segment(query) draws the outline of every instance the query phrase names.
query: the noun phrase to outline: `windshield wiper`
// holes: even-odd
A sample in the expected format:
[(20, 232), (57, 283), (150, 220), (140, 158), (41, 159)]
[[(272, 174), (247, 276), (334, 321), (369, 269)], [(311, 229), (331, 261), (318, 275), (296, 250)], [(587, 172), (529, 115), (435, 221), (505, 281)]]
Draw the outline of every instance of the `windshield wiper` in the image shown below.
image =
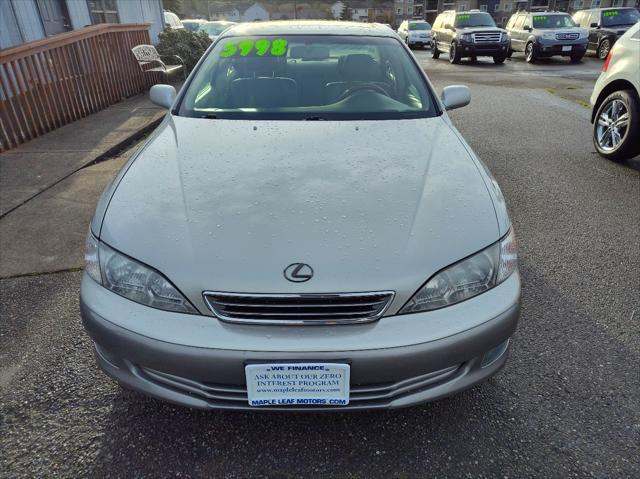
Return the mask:
[(318, 116), (311, 116), (304, 119), (306, 121), (326, 121), (326, 118), (325, 118)]
[(207, 114), (202, 115), (198, 118), (209, 119), (216, 119), (218, 118), (217, 115), (211, 113), (207, 113)]

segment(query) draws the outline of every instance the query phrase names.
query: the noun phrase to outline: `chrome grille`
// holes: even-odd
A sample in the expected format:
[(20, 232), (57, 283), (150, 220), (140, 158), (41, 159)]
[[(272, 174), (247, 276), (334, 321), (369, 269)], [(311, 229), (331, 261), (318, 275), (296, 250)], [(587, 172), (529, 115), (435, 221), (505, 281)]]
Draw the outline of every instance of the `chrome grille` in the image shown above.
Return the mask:
[(212, 292), (208, 291), (203, 293), (205, 301), (215, 316), (222, 320), (235, 323), (304, 325), (309, 324), (335, 324), (358, 323), (373, 321), (381, 317), (390, 304), (395, 293), (390, 291), (363, 293), (305, 294), (263, 294)]
[(499, 43), (501, 39), (501, 32), (483, 32), (481, 33), (476, 33), (472, 34), (474, 43)]
[(556, 39), (559, 40), (575, 40), (579, 38), (579, 33), (559, 33), (557, 34), (556, 35)]

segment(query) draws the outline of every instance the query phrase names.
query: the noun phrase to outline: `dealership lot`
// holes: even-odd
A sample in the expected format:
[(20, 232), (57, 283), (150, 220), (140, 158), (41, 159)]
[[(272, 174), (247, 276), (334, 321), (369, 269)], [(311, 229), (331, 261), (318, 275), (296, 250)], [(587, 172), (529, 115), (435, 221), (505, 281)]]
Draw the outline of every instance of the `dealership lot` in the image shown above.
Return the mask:
[(528, 66), (520, 55), (498, 67), (489, 59), (453, 66), (443, 57), (434, 62), (426, 49), (415, 53), (439, 91), (446, 84), (461, 83), (471, 86), (472, 104), (450, 115), (468, 142), (494, 173), (506, 197), (519, 242), (520, 267), (523, 280), (522, 315), (506, 368), (489, 382), (451, 398), (414, 408), (380, 413), (318, 414), (210, 413), (174, 407), (121, 390), (95, 368), (90, 343), (79, 322), (78, 299), (80, 271), (0, 279), (0, 349), (3, 359), (0, 375), (0, 477), (56, 476), (121, 476), (328, 477), (417, 477), (432, 476), (529, 477), (631, 477), (640, 474), (637, 451), (640, 428), (640, 380), (635, 366), (640, 359), (640, 158), (619, 165), (597, 157), (592, 146), (587, 101), (602, 64), (592, 57), (575, 66), (558, 58)]

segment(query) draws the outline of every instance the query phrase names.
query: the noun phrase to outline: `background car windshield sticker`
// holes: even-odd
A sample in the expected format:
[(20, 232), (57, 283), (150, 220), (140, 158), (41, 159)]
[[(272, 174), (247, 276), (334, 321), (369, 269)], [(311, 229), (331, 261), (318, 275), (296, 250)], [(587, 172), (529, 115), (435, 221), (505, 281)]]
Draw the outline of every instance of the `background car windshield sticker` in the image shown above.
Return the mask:
[(471, 18), (471, 15), (467, 14), (459, 14), (461, 15), (457, 15), (457, 19), (462, 20), (467, 20)]
[(602, 13), (604, 17), (615, 16), (619, 15), (619, 12), (617, 11), (607, 11)]
[(547, 17), (545, 16), (535, 16), (533, 17), (534, 21), (539, 21), (543, 22), (546, 21)]
[(287, 40), (283, 39), (276, 39), (272, 41), (267, 39), (259, 39), (255, 40), (248, 39), (244, 40), (238, 40), (227, 43), (220, 54), (221, 57), (227, 58), (236, 55), (245, 57), (253, 53), (254, 55), (261, 56), (284, 56), (287, 52)]

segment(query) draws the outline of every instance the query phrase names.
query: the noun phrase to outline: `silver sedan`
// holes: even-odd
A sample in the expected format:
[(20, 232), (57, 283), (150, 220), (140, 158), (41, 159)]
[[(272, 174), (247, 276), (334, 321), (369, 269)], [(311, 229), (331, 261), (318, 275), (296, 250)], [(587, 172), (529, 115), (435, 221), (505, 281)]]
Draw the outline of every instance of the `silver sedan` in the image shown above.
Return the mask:
[(422, 403), (458, 392), (494, 375), (505, 364), (509, 343), (518, 322), (520, 290), (514, 235), (503, 197), (495, 180), (454, 127), (445, 111), (470, 103), (469, 89), (460, 85), (445, 88), (439, 98), (410, 51), (391, 30), (381, 25), (337, 22), (266, 22), (234, 26), (223, 33), (204, 55), (178, 96), (171, 85), (155, 85), (150, 98), (169, 109), (162, 124), (107, 188), (99, 202), (87, 237), (86, 268), (81, 287), (81, 317), (94, 342), (98, 365), (122, 385), (170, 402), (197, 408), (313, 410), (396, 408)]

